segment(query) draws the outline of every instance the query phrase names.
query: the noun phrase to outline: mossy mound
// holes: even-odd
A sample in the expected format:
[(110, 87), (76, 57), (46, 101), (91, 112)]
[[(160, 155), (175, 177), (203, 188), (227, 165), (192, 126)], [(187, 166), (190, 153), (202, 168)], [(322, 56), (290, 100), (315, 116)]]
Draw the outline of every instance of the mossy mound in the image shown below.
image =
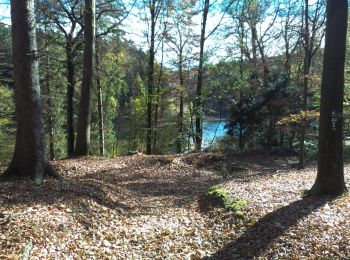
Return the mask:
[(216, 186), (211, 186), (208, 191), (209, 192), (206, 192), (204, 197), (205, 197), (207, 205), (211, 207), (220, 207), (225, 209), (234, 213), (234, 215), (238, 217), (243, 218), (245, 217), (244, 212), (245, 208), (246, 210), (248, 206), (248, 201), (243, 199), (231, 196), (229, 192), (224, 188), (214, 185)]

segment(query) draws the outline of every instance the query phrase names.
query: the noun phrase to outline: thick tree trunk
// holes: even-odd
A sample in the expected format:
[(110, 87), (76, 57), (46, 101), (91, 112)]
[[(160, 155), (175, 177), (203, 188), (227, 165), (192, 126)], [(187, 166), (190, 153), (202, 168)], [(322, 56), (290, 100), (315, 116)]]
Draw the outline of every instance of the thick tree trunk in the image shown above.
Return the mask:
[(104, 156), (105, 154), (105, 150), (104, 131), (104, 120), (103, 115), (104, 117), (103, 108), (103, 94), (101, 82), (101, 70), (100, 59), (98, 51), (96, 51), (95, 59), (96, 63), (96, 82), (98, 93), (98, 105), (99, 125), (99, 146), (100, 156)]
[(67, 101), (66, 99), (67, 105), (67, 124), (66, 128), (67, 134), (67, 149), (68, 157), (72, 156), (74, 151), (74, 144), (75, 140), (74, 131), (74, 106), (73, 102), (74, 96), (75, 72), (74, 59), (72, 50), (71, 41), (67, 40), (66, 48), (67, 64)]
[(316, 181), (309, 193), (310, 195), (327, 194), (338, 195), (346, 191), (344, 179), (343, 158), (343, 120), (342, 116), (343, 110), (344, 80), (344, 70), (346, 46), (348, 4), (347, 0), (327, 0), (327, 13), (326, 32), (321, 89), (321, 98), (318, 149), (319, 147), (318, 162), (318, 169)]
[(34, 178), (36, 184), (42, 184), (44, 175), (46, 174), (58, 176), (47, 160), (45, 154), (44, 131), (43, 117), (41, 103), (39, 77), (39, 68), (35, 27), (34, 0), (11, 0), (12, 41), (14, 70), (16, 115), (17, 127), (15, 151), (11, 162), (3, 177), (23, 177), (28, 176)]
[(77, 134), (77, 138), (76, 145), (74, 153), (77, 156), (85, 156), (89, 154), (90, 142), (91, 109), (92, 97), (93, 72), (94, 68), (95, 40), (95, 0), (85, 0), (84, 31), (84, 58), (83, 77), (81, 95), (80, 101)]
[(204, 60), (204, 46), (206, 38), (206, 29), (207, 17), (209, 12), (210, 2), (209, 0), (205, 0), (202, 18), (202, 23), (200, 41), (200, 49), (199, 60), (198, 73), (196, 93), (195, 100), (195, 137), (195, 150), (200, 151), (202, 147), (202, 122), (204, 114), (203, 108), (202, 95), (203, 80)]
[(155, 36), (156, 16), (156, 12), (155, 8), (156, 2), (155, 0), (152, 0), (149, 7), (150, 8), (151, 20), (151, 24), (150, 47), (149, 51), (148, 70), (148, 81), (147, 85), (148, 87), (147, 110), (147, 125), (146, 148), (146, 153), (148, 154), (152, 154), (152, 116), (153, 100), (154, 78), (154, 73), (155, 51)]

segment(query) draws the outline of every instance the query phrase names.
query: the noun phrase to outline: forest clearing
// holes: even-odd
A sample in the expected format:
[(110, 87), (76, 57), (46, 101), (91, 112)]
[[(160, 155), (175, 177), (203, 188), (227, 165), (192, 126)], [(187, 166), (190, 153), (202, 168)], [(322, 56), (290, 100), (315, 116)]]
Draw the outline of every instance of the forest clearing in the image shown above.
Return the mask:
[(350, 197), (348, 190), (350, 179), (350, 60), (348, 0), (41, 0), (3, 0), (0, 4), (0, 259), (193, 259), (350, 259)]
[[(235, 160), (211, 153), (165, 156), (137, 155), (112, 159), (92, 158), (71, 159), (54, 162), (55, 166), (65, 179), (64, 183), (48, 178), (42, 186), (29, 185), (27, 180), (0, 183), (1, 202), (3, 207), (0, 219), (0, 259), (17, 259), (28, 245), (32, 245), (30, 253), (30, 259), (205, 259), (246, 259), (251, 257), (265, 259), (350, 258), (350, 228), (348, 220), (350, 216), (350, 195), (337, 198), (328, 197), (303, 199), (303, 192), (311, 187), (316, 175), (314, 165), (299, 172), (292, 167), (293, 160), (289, 157), (273, 158), (257, 154), (237, 156)], [(204, 209), (200, 206), (201, 196), (214, 184), (225, 187), (232, 195), (248, 201), (248, 206), (243, 211), (243, 217), (238, 217), (223, 208)], [(346, 182), (350, 181), (350, 166), (346, 165)]]

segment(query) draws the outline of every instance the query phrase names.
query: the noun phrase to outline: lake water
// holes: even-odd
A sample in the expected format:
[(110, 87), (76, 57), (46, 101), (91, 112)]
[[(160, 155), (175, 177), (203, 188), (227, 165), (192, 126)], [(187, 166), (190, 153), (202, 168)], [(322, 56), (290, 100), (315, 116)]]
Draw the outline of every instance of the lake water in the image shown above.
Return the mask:
[(225, 129), (226, 122), (224, 121), (213, 121), (211, 122), (204, 122), (203, 125), (203, 134), (202, 147), (204, 148), (208, 148), (210, 145), (215, 143), (216, 140), (226, 135), (227, 131), (227, 129)]

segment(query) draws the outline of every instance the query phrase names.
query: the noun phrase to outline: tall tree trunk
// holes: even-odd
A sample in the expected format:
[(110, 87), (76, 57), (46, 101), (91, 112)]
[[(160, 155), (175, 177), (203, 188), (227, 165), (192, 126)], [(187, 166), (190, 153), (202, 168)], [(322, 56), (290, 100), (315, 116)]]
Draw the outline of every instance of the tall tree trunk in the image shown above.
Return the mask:
[(342, 116), (343, 110), (344, 80), (344, 70), (346, 47), (347, 24), (348, 12), (348, 4), (347, 0), (327, 0), (327, 11), (326, 32), (321, 89), (321, 99), (318, 146), (319, 150), (318, 159), (318, 168), (316, 181), (309, 193), (310, 195), (327, 194), (331, 194), (338, 195), (346, 191), (344, 179), (343, 158), (343, 120)]
[(99, 53), (97, 48), (95, 57), (96, 65), (96, 82), (98, 93), (98, 105), (99, 125), (99, 148), (100, 156), (104, 156), (105, 154), (105, 149), (104, 130), (104, 121), (103, 102), (103, 92), (101, 82), (101, 69)]
[(200, 39), (200, 49), (199, 60), (198, 73), (196, 93), (195, 100), (195, 137), (195, 150), (200, 151), (202, 147), (202, 128), (203, 112), (202, 91), (203, 81), (204, 59), (204, 46), (206, 38), (206, 29), (207, 17), (209, 12), (210, 4), (210, 0), (205, 0), (202, 18), (201, 34)]
[(289, 136), (288, 141), (289, 146), (289, 150), (292, 150), (293, 149), (293, 145), (295, 136), (295, 131), (292, 131)]
[(72, 45), (71, 40), (67, 40), (66, 46), (67, 66), (67, 121), (67, 130), (66, 128), (67, 134), (67, 149), (68, 157), (72, 156), (74, 151), (74, 144), (75, 140), (74, 131), (74, 106), (73, 102), (74, 96), (75, 72), (74, 59), (72, 49)]
[[(310, 68), (311, 58), (310, 42), (309, 27), (309, 0), (305, 0), (304, 21), (304, 33), (303, 31), (304, 37), (304, 50), (303, 73), (303, 90), (302, 111), (308, 111), (308, 81)], [(299, 150), (299, 159), (298, 168), (303, 170), (304, 166), (304, 146), (306, 127), (306, 119), (303, 119), (302, 122), (300, 131)]]
[(160, 88), (162, 80), (163, 72), (164, 53), (164, 39), (162, 40), (161, 55), (161, 59), (160, 68), (157, 85), (156, 101), (155, 108), (154, 127), (154, 135), (153, 146), (154, 150), (157, 150), (157, 136), (158, 128), (157, 130), (158, 124), (158, 116), (160, 97)]
[(156, 0), (151, 0), (149, 8), (150, 8), (151, 20), (151, 24), (150, 47), (149, 51), (148, 70), (148, 81), (147, 85), (148, 87), (147, 110), (147, 125), (146, 148), (146, 153), (148, 154), (152, 154), (152, 117), (153, 99), (154, 77), (154, 73), (155, 51), (155, 37), (156, 15), (156, 9), (155, 11), (156, 5)]
[[(49, 144), (50, 160), (55, 160), (55, 141), (54, 134), (53, 121), (53, 117), (51, 109), (49, 112), (48, 121), (49, 140)], [(51, 98), (49, 98), (48, 102), (48, 106), (52, 106)], [(49, 88), (48, 89), (48, 94), (49, 96), (51, 92)]]
[(11, 162), (8, 168), (1, 177), (20, 177), (29, 176), (34, 178), (36, 184), (42, 184), (44, 175), (47, 174), (58, 177), (53, 168), (47, 160), (45, 153), (44, 130), (43, 118), (40, 93), (39, 70), (35, 25), (34, 0), (11, 0), (12, 41), (13, 58), (14, 70), (15, 92), (16, 121), (17, 127), (15, 151)]
[[(257, 61), (258, 63), (258, 56), (257, 58), (258, 52), (258, 43), (257, 45), (258, 40), (257, 25), (256, 11), (257, 7), (256, 5), (256, 1), (250, 1), (249, 5), (249, 9), (251, 9), (250, 14), (249, 26), (251, 31), (251, 36), (250, 40), (252, 48), (252, 55), (251, 59), (252, 67), (252, 76), (257, 79), (258, 70), (258, 66)], [(245, 14), (243, 14), (244, 18)]]
[[(244, 74), (243, 67), (244, 61), (243, 57), (244, 53), (244, 34), (245, 36), (244, 30), (244, 26), (242, 22), (241, 26), (242, 30), (242, 33), (240, 41), (240, 60), (239, 65), (240, 79), (242, 83), (244, 79)], [(243, 130), (242, 121), (243, 121), (242, 119), (239, 123), (239, 147), (242, 152), (244, 148), (244, 141)], [(243, 101), (244, 103), (243, 96), (243, 92), (244, 91), (240, 90), (239, 111), (240, 109), (242, 112), (243, 106)], [(241, 86), (240, 86), (241, 88), (243, 87)]]
[(75, 149), (74, 154), (77, 156), (89, 155), (90, 141), (91, 110), (92, 95), (93, 73), (94, 67), (95, 45), (95, 0), (85, 0), (84, 31), (84, 52), (83, 75), (81, 95), (80, 102), (78, 123), (77, 134), (77, 140)]
[[(239, 38), (240, 55), (239, 66), (239, 74), (241, 83), (244, 82), (244, 67), (243, 69), (244, 61), (244, 40), (246, 36), (244, 22), (243, 18), (244, 16), (244, 9), (242, 9), (242, 13), (240, 14), (239, 23), (239, 33), (240, 31)], [(243, 125), (242, 127), (243, 120), (239, 120), (239, 147), (240, 151), (243, 151), (244, 147), (244, 142)], [(244, 102), (243, 95), (242, 85), (240, 85), (239, 98), (239, 102), (238, 107), (239, 111), (242, 111)]]
[(178, 133), (177, 148), (177, 152), (180, 153), (182, 152), (183, 131), (184, 109), (184, 84), (183, 65), (183, 52), (182, 48), (180, 48), (179, 59), (179, 66), (178, 71), (179, 71), (180, 91), (180, 99), (179, 106), (178, 125)]
[[(46, 71), (45, 80), (47, 99), (47, 104), (48, 114), (47, 127), (49, 134), (49, 143), (50, 159), (53, 160), (55, 159), (55, 149), (54, 145), (55, 145), (54, 139), (53, 118), (52, 105), (53, 107), (51, 93), (50, 79), (51, 81), (50, 67), (50, 63), (49, 54), (48, 43), (46, 39), (45, 42), (45, 63)], [(46, 26), (45, 24), (45, 33), (47, 33)]]

